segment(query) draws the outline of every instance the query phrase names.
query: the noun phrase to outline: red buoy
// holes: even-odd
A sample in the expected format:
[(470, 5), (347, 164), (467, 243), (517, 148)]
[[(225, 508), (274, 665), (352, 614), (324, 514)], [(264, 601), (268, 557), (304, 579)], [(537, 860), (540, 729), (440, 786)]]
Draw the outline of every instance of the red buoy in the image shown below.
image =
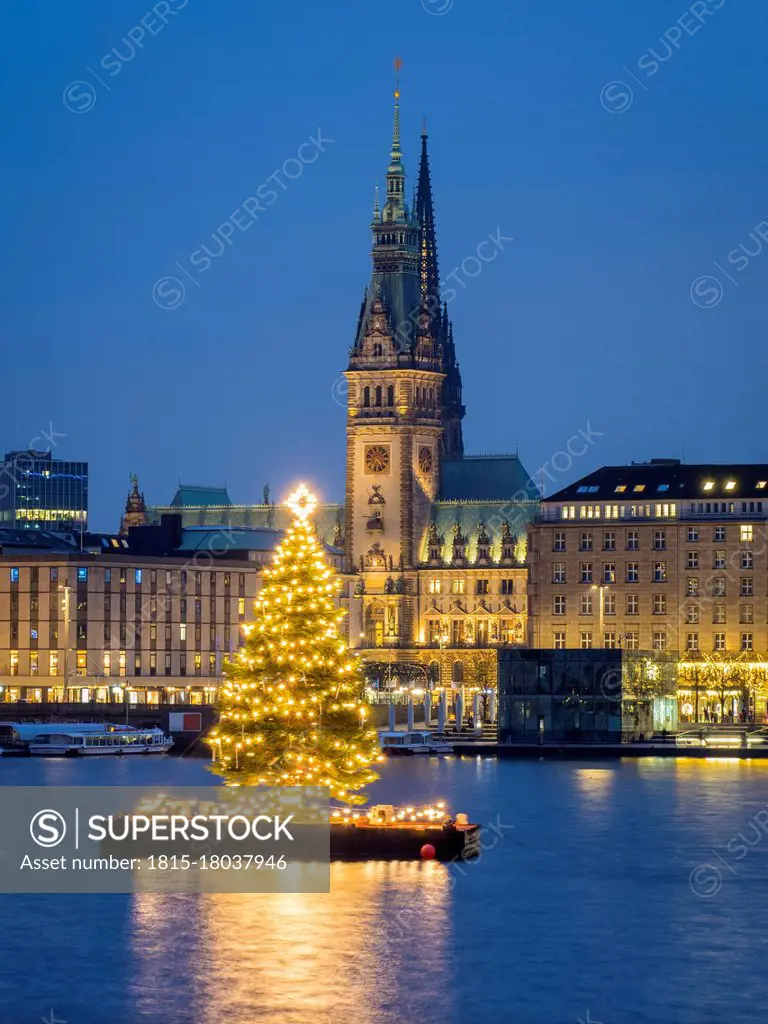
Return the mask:
[(426, 860), (430, 860), (436, 858), (436, 850), (434, 846), (430, 844), (425, 844), (421, 847), (420, 854), (421, 859)]

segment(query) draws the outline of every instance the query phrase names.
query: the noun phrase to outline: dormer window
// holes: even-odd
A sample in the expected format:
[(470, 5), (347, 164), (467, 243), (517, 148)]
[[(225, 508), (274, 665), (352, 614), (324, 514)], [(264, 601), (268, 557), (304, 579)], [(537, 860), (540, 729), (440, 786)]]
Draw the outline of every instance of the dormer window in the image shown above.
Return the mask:
[(373, 353), (374, 357), (378, 357), (382, 356), (383, 352), (383, 348), (381, 342), (375, 342), (373, 346)]

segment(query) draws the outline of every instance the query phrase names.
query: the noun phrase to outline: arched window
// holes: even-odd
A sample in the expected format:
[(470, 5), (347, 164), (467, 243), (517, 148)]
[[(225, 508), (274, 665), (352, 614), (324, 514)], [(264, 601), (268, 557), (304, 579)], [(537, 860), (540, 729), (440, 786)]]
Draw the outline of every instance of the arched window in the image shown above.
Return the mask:
[(440, 681), (440, 667), (438, 662), (434, 661), (430, 663), (429, 669), (429, 673), (431, 680), (434, 685), (438, 685)]
[(393, 406), (395, 401), (395, 390), (393, 385), (389, 385), (387, 389), (387, 403), (389, 406)]
[(363, 407), (370, 407), (370, 386), (365, 386), (363, 390)]
[(375, 390), (375, 405), (379, 408), (382, 404), (382, 386), (377, 386)]

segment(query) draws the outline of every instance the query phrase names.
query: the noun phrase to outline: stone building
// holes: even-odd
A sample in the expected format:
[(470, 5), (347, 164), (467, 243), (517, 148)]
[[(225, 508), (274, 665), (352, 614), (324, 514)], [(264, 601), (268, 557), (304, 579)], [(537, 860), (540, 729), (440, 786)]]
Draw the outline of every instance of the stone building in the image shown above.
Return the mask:
[[(483, 687), (495, 680), (495, 648), (504, 643), (524, 644), (527, 628), (526, 531), (538, 508), (538, 490), (517, 455), (465, 455), (462, 426), (465, 413), (462, 380), (448, 308), (441, 303), (435, 218), (426, 132), (422, 134), (418, 183), (413, 206), (408, 204), (400, 137), (399, 94), (395, 93), (393, 137), (382, 205), (376, 198), (372, 220), (372, 275), (362, 301), (345, 374), (348, 384), (346, 464), (346, 491), (343, 505), (324, 505), (314, 518), (321, 537), (334, 551), (343, 552), (347, 569), (355, 574), (362, 619), (359, 642), (371, 664), (391, 666), (394, 673), (431, 672), (433, 681)], [(224, 490), (183, 486), (169, 506), (149, 509), (151, 520), (171, 510), (181, 511), (185, 524), (283, 525), (286, 511), (267, 502), (256, 506), (233, 505)]]
[[(85, 534), (76, 542), (45, 532), (0, 530), (0, 702), (21, 699), (33, 702), (58, 700), (107, 701), (151, 702), (169, 701), (211, 702), (221, 677), (223, 662), (241, 644), (241, 624), (253, 616), (253, 602), (261, 583), (261, 571), (282, 535), (279, 530), (202, 526), (182, 527), (180, 516), (171, 515), (155, 526), (130, 528), (128, 536)], [(345, 576), (340, 601), (348, 609), (347, 628), (359, 635), (353, 580)], [(341, 557), (331, 553), (331, 560), (341, 569)]]
[(647, 463), (603, 467), (543, 500), (541, 510), (529, 534), (529, 642), (532, 647), (561, 649), (619, 648), (672, 653), (679, 659), (681, 720), (694, 719), (706, 707), (717, 717), (754, 713), (761, 719), (768, 708), (768, 544), (768, 465), (685, 465), (676, 460), (654, 459)]

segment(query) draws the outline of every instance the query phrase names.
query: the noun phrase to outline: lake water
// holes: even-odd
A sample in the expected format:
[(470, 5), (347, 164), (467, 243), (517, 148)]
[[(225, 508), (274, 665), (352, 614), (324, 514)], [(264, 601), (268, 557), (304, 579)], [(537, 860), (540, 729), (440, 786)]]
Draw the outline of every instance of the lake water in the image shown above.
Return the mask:
[[(433, 863), (333, 865), (331, 895), (226, 896), (0, 896), (0, 1020), (5, 1024), (36, 1024), (45, 1018), (76, 1024), (220, 1024), (411, 1024), (587, 1024), (751, 1024), (766, 1019), (768, 837), (760, 826), (768, 800), (768, 763), (654, 759), (583, 763), (407, 759), (388, 762), (372, 793), (375, 802), (423, 802), (442, 798), (484, 825), (486, 849), (479, 861), (458, 867)], [(171, 760), (0, 760), (0, 784), (198, 784), (208, 778), (203, 761)]]

